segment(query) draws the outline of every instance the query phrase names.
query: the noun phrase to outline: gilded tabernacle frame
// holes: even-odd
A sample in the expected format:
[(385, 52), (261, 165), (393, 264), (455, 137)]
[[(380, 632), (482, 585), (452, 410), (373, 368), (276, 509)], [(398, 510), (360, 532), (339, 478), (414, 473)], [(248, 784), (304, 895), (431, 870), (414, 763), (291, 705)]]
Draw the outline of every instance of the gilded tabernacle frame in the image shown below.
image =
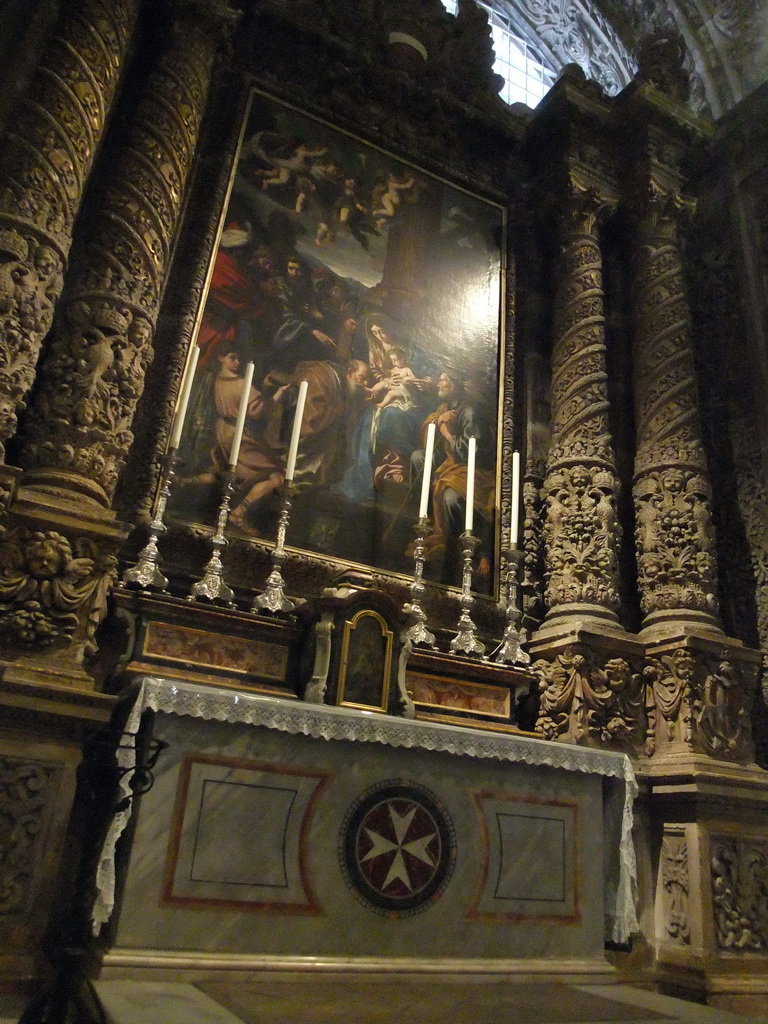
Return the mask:
[(505, 337), (506, 207), (448, 181), (258, 89), (251, 90), (193, 341), (201, 351), (180, 447), (181, 467), (169, 512), (172, 519), (211, 525), (220, 493), (219, 473), (226, 468), (248, 361), (255, 364), (229, 530), (243, 538), (274, 540), (287, 450), (300, 381), (309, 382), (299, 450), (288, 545), (317, 557), (405, 576), (412, 571), (413, 526), (417, 518), (427, 424), (435, 421), (437, 434), (429, 506), (430, 521), (425, 578), (456, 587), (461, 580), (459, 535), (464, 529), (468, 437), (477, 437), (474, 529), (479, 538), (474, 588), (495, 595), (506, 484), (501, 470), (502, 426), (511, 422)]

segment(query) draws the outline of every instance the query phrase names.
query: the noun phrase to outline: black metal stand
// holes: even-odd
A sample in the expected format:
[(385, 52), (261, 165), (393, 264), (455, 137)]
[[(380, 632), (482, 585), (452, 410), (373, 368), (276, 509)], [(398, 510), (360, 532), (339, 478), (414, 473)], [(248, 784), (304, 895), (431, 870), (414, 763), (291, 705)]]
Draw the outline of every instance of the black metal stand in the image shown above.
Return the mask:
[[(77, 770), (77, 786), (68, 835), (69, 871), (64, 885), (65, 893), (47, 941), (47, 952), (53, 973), (41, 992), (33, 997), (19, 1019), (19, 1024), (107, 1024), (107, 1017), (92, 982), (100, 962), (99, 952), (91, 932), (91, 913), (94, 903), (96, 871), (106, 835), (114, 815), (128, 806), (135, 796), (148, 792), (154, 783), (153, 771), (160, 753), (168, 744), (151, 738), (145, 740), (138, 734), (113, 726), (89, 735), (84, 743), (82, 760)], [(136, 751), (134, 767), (122, 767), (116, 759), (120, 749)], [(129, 775), (130, 796), (120, 796), (120, 782)]]

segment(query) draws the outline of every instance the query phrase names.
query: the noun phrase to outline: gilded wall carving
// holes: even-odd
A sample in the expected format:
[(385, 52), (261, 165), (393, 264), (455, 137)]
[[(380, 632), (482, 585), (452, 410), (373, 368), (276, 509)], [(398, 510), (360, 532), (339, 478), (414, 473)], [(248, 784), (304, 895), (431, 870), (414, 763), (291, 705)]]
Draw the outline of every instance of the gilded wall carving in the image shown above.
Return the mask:
[(625, 658), (605, 656), (581, 643), (569, 645), (551, 660), (541, 659), (533, 663), (532, 670), (539, 680), (540, 706), (536, 730), (545, 739), (566, 739), (572, 742), (597, 744), (636, 741), (643, 735), (643, 697), (642, 676)]
[(45, 823), (51, 801), (55, 798), (58, 772), (56, 768), (8, 757), (0, 757), (0, 917), (22, 914), (28, 903), (42, 851), (47, 839)]
[[(44, 363), (45, 379), (26, 424), (22, 461), (25, 468), (65, 470), (98, 486), (83, 489), (107, 505), (133, 440), (132, 421), (152, 352), (151, 343), (168, 261), (182, 205), (210, 81), (211, 69), (219, 37), (214, 28), (216, 21), (226, 22), (228, 15), (219, 5), (211, 5), (205, 18), (200, 5), (171, 4), (179, 12), (171, 24), (166, 48), (147, 80), (104, 194), (76, 279), (72, 281), (67, 304), (55, 324), (50, 351)], [(78, 486), (69, 478), (64, 486)]]
[(665, 832), (662, 842), (661, 857), (661, 878), (663, 923), (666, 940), (676, 944), (689, 945), (691, 941), (689, 913), (689, 902), (690, 888), (688, 868), (688, 848), (685, 834), (669, 830)]
[(764, 953), (768, 947), (768, 843), (754, 840), (719, 837), (711, 842), (711, 879), (716, 943), (718, 948), (733, 953)]
[(62, 13), (30, 88), (11, 119), (3, 144), (3, 159), (0, 168), (0, 453), (15, 430), (17, 415), (32, 384), (41, 343), (50, 327), (56, 302), (60, 294), (70, 245), (72, 228), (112, 101), (136, 18), (138, 0), (83, 0), (62, 6)]

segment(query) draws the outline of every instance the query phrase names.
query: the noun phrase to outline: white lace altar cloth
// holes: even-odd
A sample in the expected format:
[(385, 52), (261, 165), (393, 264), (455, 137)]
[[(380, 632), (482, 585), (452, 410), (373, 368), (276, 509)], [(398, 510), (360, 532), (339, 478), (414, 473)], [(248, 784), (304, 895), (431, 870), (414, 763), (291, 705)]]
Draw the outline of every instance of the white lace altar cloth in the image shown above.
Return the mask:
[[(125, 727), (127, 732), (137, 733), (144, 710), (232, 723), (241, 723), (333, 741), (365, 742), (442, 752), (465, 757), (484, 758), (600, 775), (615, 781), (604, 796), (604, 834), (606, 838), (605, 935), (610, 942), (624, 943), (637, 928), (636, 906), (636, 862), (632, 836), (633, 802), (638, 790), (630, 760), (627, 755), (509, 734), (483, 732), (469, 728), (413, 720), (331, 706), (310, 704), (147, 676), (143, 679)], [(114, 907), (115, 881), (114, 856), (116, 844), (131, 815), (130, 800), (126, 809), (116, 815), (104, 845), (97, 873), (97, 896), (92, 916), (94, 935), (109, 918)], [(118, 751), (120, 767), (131, 769), (135, 752), (131, 749)], [(129, 770), (121, 782), (125, 797), (131, 797)], [(612, 851), (612, 836), (620, 836), (618, 851)]]

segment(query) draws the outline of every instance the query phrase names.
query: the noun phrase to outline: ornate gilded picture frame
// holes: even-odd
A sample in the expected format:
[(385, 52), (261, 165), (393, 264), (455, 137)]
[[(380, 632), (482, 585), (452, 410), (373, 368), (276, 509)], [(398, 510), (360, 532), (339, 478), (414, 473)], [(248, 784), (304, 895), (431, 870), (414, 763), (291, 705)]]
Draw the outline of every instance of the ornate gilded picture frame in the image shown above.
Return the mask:
[(429, 498), (430, 522), (425, 577), (439, 584), (458, 585), (461, 579), (459, 534), (464, 530), (468, 439), (477, 437), (474, 530), (479, 539), (474, 586), (480, 593), (495, 593), (500, 535), (502, 423), (510, 423), (511, 396), (505, 393), (505, 281), (506, 213), (504, 206), (448, 182), (300, 110), (254, 89), (249, 100), (194, 342), (202, 350), (181, 442), (182, 467), (170, 512), (175, 519), (212, 524), (219, 495), (218, 474), (226, 468), (248, 362), (255, 364), (229, 529), (245, 538), (274, 540), (288, 446), (301, 380), (309, 384), (299, 446), (289, 545), (320, 557), (399, 575), (411, 572), (413, 527), (418, 514), (427, 425), (436, 423), (436, 439)]

